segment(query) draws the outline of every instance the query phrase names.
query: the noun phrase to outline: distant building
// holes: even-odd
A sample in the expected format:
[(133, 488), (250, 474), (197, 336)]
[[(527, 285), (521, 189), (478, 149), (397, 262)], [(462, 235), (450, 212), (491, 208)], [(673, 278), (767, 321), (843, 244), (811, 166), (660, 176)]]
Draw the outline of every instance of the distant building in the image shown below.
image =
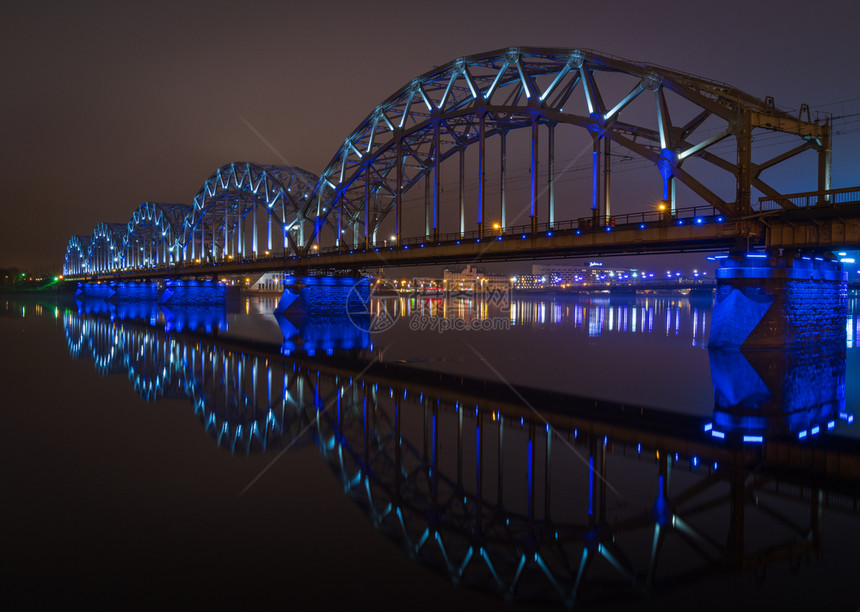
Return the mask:
[(460, 272), (453, 272), (446, 269), (443, 274), (443, 286), (446, 291), (451, 292), (481, 292), (500, 289), (506, 290), (511, 287), (511, 278), (504, 276), (488, 275), (468, 264), (465, 269)]
[(635, 282), (640, 278), (640, 273), (637, 269), (620, 267), (606, 267), (602, 262), (594, 261), (585, 266), (576, 266), (561, 264), (533, 264), (531, 274), (523, 274), (515, 276), (512, 280), (514, 288), (521, 290), (562, 289), (574, 286), (608, 286), (609, 284)]
[(533, 274), (523, 274), (513, 277), (513, 284), (515, 289), (522, 290), (532, 290), (543, 289), (545, 285), (544, 277)]
[(421, 293), (438, 293), (444, 291), (444, 283), (442, 279), (427, 277), (414, 277), (411, 282), (411, 289), (416, 292)]
[(598, 261), (592, 261), (586, 266), (575, 266), (559, 264), (533, 264), (532, 269), (532, 275), (541, 278), (545, 287), (562, 287), (577, 284), (604, 284), (633, 281), (639, 277), (637, 269), (621, 267), (609, 267)]

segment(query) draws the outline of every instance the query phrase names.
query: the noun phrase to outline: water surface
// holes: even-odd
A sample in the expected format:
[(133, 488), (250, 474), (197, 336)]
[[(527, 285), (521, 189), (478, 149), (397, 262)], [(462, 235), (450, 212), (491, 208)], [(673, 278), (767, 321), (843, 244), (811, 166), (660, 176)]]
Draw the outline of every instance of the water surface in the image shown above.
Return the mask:
[[(581, 297), (492, 304), (469, 300), (398, 299), (398, 321), (385, 331), (364, 333), (342, 317), (274, 317), (272, 299), (250, 299), (226, 310), (6, 298), (0, 311), (3, 385), (4, 589), (20, 602), (148, 606), (373, 605), (422, 608), (492, 606), (507, 595), (519, 605), (571, 603), (581, 559), (589, 564), (574, 597), (584, 608), (678, 607), (694, 598), (706, 608), (780, 606), (788, 610), (856, 606), (853, 578), (860, 564), (851, 544), (859, 534), (856, 481), (839, 476), (818, 506), (808, 497), (829, 480), (769, 477), (737, 487), (737, 451), (754, 457), (764, 448), (795, 448), (804, 429), (809, 448), (841, 447), (854, 454), (855, 427), (848, 421), (858, 403), (857, 307), (852, 302), (845, 347), (786, 357), (716, 357), (706, 349), (710, 302), (675, 296), (629, 298)], [(753, 495), (760, 503), (746, 506), (744, 535), (738, 540), (730, 496)], [(495, 329), (441, 330), (432, 318), (495, 322)], [(668, 502), (686, 489), (692, 501), (670, 512)], [(659, 555), (653, 556), (654, 532), (662, 524)], [(762, 433), (764, 442), (742, 443), (742, 435)], [(755, 564), (769, 551), (780, 552), (770, 564)], [(725, 439), (714, 439), (707, 427), (723, 429)], [(813, 375), (809, 363), (831, 364)], [(596, 398), (598, 409), (574, 398)]]

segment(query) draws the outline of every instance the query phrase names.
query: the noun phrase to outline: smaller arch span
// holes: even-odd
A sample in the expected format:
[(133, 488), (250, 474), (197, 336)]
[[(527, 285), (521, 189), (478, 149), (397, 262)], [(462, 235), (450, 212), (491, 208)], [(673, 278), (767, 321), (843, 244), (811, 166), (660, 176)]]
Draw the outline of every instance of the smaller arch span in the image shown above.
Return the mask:
[(181, 249), (180, 242), (184, 221), (191, 209), (189, 205), (144, 202), (134, 211), (130, 220), (126, 225), (126, 229), (122, 239), (122, 267), (139, 268), (159, 265), (180, 261)]
[(120, 268), (122, 264), (122, 239), (125, 229), (125, 224), (115, 223), (100, 223), (94, 230), (88, 246), (87, 263), (87, 271), (91, 273), (106, 272)]
[(88, 255), (91, 236), (85, 235), (73, 235), (67, 245), (63, 268), (63, 275), (77, 275), (86, 273), (88, 270)]
[(314, 228), (315, 216), (311, 214), (312, 204), (311, 194), (318, 181), (316, 175), (297, 167), (289, 166), (260, 165), (248, 162), (234, 162), (217, 169), (206, 181), (194, 199), (183, 225), (182, 246), (185, 261), (208, 259), (212, 260), (241, 259), (278, 247), (298, 255), (305, 240), (306, 229)]

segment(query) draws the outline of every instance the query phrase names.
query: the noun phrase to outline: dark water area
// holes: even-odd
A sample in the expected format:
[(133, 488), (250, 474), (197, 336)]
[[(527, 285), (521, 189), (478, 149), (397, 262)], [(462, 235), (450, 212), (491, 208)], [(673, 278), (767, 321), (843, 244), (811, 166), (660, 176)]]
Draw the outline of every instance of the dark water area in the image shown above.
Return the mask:
[(2, 439), (2, 589), (4, 608), (228, 608), (339, 607), (402, 609), (544, 608), (571, 605), (579, 609), (859, 609), (860, 447), (853, 417), (860, 400), (857, 300), (850, 302), (845, 344), (774, 353), (721, 353), (707, 350), (710, 301), (683, 297), (515, 299), (509, 304), (398, 298), (391, 325), (369, 330), (340, 315), (274, 316), (275, 298), (249, 298), (232, 307), (160, 307), (153, 304), (15, 296), (0, 298), (0, 435)]

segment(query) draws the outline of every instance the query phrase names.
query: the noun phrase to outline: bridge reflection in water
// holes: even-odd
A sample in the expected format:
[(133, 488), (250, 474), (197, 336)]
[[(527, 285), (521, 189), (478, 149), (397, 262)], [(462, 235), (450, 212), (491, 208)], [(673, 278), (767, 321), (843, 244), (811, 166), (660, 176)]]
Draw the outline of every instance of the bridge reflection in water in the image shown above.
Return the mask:
[[(167, 326), (164, 313), (143, 308), (113, 309), (89, 301), (63, 315), (70, 353), (93, 359), (100, 373), (125, 373), (144, 399), (189, 398), (205, 430), (230, 453), (250, 453), (315, 443), (350, 495), (380, 530), (399, 542), (410, 556), (461, 583), (516, 598), (548, 598), (570, 603), (639, 595), (721, 571), (762, 571), (768, 563), (787, 559), (795, 569), (803, 557), (820, 554), (825, 510), (860, 515), (860, 445), (828, 434), (854, 420), (845, 407), (845, 346), (819, 346), (800, 354), (711, 353), (716, 405), (712, 419), (464, 378), (374, 361), (367, 334), (357, 338), (340, 325), (330, 327), (326, 357), (297, 352), (285, 357), (282, 345), (176, 333), (180, 325)], [(221, 330), (225, 317), (196, 309), (173, 314), (186, 330)], [(286, 343), (295, 346), (303, 331), (313, 335), (326, 321), (288, 328)]]

